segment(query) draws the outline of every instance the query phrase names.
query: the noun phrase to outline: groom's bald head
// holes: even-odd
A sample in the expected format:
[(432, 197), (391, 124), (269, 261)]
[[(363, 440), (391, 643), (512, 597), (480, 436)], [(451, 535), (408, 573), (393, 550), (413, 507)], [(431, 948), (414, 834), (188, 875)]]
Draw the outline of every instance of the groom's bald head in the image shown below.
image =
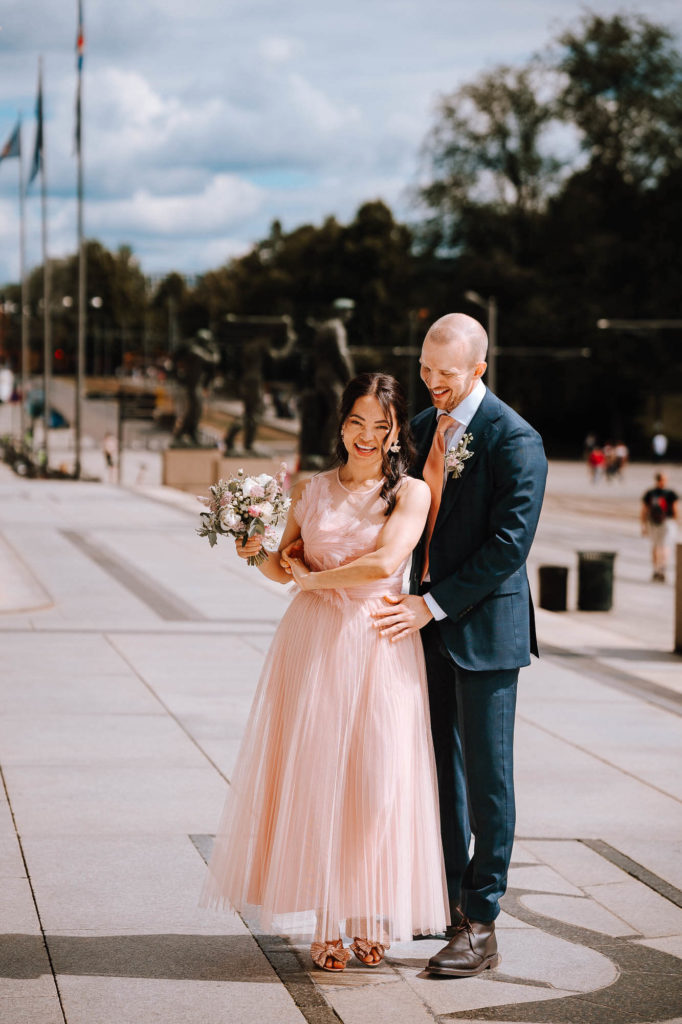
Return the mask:
[(462, 313), (451, 313), (443, 316), (430, 327), (425, 339), (438, 344), (455, 344), (469, 353), (472, 366), (486, 360), (488, 346), (488, 339), (486, 331), (480, 323), (474, 318)]
[(432, 403), (436, 408), (451, 412), (472, 390), (485, 371), (488, 342), (487, 335), (481, 324), (472, 317), (459, 313), (452, 313), (442, 317), (431, 326), (424, 339), (420, 360), (421, 376), (429, 391)]

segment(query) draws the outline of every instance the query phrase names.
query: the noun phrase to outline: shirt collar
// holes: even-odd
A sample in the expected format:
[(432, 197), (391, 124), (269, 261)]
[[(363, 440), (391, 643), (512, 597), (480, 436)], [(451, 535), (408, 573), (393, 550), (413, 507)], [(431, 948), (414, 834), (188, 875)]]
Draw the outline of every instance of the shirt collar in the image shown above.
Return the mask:
[(466, 428), (473, 418), (479, 407), (485, 395), (487, 389), (483, 382), (479, 379), (468, 396), (463, 399), (452, 411), (448, 413), (444, 410), (437, 410), (437, 417), (446, 414), (450, 416)]

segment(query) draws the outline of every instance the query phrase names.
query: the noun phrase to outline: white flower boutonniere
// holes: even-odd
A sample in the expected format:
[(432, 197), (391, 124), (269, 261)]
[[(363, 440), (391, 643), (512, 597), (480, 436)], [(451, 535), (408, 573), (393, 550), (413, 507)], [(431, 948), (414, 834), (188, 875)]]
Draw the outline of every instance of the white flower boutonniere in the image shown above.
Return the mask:
[(462, 474), (465, 462), (474, 455), (473, 451), (468, 450), (468, 445), (473, 439), (472, 433), (466, 433), (461, 438), (456, 447), (449, 448), (445, 455), (445, 465), (447, 473), (454, 479), (459, 479)]

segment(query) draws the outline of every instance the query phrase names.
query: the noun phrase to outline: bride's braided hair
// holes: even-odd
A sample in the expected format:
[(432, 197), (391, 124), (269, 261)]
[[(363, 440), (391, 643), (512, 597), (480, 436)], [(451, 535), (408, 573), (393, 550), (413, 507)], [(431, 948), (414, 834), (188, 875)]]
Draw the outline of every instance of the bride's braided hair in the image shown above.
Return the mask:
[(392, 428), (395, 423), (399, 429), (397, 441), (400, 447), (396, 453), (388, 451), (385, 438), (382, 444), (382, 471), (385, 478), (380, 494), (387, 506), (385, 516), (390, 515), (396, 503), (396, 495), (401, 477), (407, 474), (416, 453), (409, 426), (406, 398), (402, 387), (394, 377), (380, 373), (362, 373), (353, 378), (347, 385), (341, 398), (336, 453), (339, 463), (345, 464), (349, 457), (342, 439), (342, 429), (356, 401), (361, 397), (375, 396)]

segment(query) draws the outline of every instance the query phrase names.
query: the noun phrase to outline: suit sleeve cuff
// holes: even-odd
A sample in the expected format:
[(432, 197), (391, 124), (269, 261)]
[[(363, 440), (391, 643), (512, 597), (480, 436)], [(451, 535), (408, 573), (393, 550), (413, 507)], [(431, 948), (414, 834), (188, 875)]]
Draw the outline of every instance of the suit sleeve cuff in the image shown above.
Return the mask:
[(423, 596), (426, 603), (436, 621), (441, 621), (447, 617), (446, 613), (440, 606), (430, 593), (423, 594)]

